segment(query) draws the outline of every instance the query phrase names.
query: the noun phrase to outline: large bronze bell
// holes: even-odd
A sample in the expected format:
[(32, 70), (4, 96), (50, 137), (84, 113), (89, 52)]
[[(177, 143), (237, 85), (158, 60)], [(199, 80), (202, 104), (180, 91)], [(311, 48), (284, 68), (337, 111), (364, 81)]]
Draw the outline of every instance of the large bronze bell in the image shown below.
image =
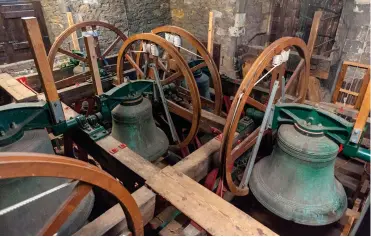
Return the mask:
[(152, 107), (151, 102), (146, 98), (144, 98), (139, 94), (128, 96), (118, 105), (113, 109), (112, 114), (113, 121), (112, 130), (112, 136), (119, 141), (126, 144), (131, 149), (149, 161), (155, 160), (166, 152), (169, 145), (169, 141), (164, 132), (156, 126), (152, 113)]
[(285, 219), (293, 221), (300, 224), (316, 226), (329, 224), (339, 220), (347, 208), (347, 199), (343, 186), (335, 179), (334, 172), (335, 161), (339, 147), (331, 140), (322, 134), (312, 134), (304, 130), (297, 125), (287, 125), (281, 125), (278, 131), (278, 146), (275, 147), (271, 155), (260, 160), (254, 167), (249, 184), (252, 192), (259, 202), (273, 213)]

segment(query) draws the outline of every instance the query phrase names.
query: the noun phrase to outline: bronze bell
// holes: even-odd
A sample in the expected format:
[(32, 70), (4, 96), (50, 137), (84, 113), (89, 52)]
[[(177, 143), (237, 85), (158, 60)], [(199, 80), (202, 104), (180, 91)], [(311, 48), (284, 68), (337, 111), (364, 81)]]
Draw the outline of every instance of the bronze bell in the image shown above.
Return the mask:
[(152, 161), (158, 158), (166, 152), (169, 145), (169, 141), (166, 135), (160, 128), (156, 127), (154, 119), (152, 115), (152, 106), (150, 101), (141, 95), (137, 94), (128, 96), (118, 105), (112, 110), (112, 116), (113, 120), (112, 129), (112, 136), (117, 140), (127, 145), (131, 149), (146, 159)]
[(259, 202), (273, 213), (285, 219), (306, 225), (317, 226), (329, 224), (339, 220), (343, 215), (347, 208), (347, 198), (343, 186), (335, 179), (334, 172), (335, 161), (339, 148), (337, 144), (322, 134), (312, 134), (303, 130), (298, 124), (292, 125), (285, 124), (280, 126), (278, 133), (278, 144), (274, 149), (271, 155), (260, 160), (254, 167), (251, 178), (249, 182), (250, 189)]

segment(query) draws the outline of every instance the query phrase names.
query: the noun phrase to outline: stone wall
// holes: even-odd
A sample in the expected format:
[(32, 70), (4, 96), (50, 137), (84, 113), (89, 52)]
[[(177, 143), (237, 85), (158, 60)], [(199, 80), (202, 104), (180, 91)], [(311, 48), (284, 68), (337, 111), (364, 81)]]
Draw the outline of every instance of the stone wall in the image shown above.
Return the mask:
[[(160, 25), (169, 24), (170, 20), (169, 0), (90, 0), (41, 0), (41, 2), (51, 42), (65, 29), (67, 28), (66, 9), (69, 9), (73, 14), (75, 23), (88, 20), (96, 20), (106, 22), (112, 24), (120, 30), (128, 35), (140, 32), (147, 32), (151, 29)], [(100, 35), (102, 36), (103, 46), (110, 43), (116, 38), (115, 34), (110, 34), (105, 32)]]
[(206, 1), (194, 0), (170, 0), (170, 7), (172, 24), (183, 28), (189, 31), (202, 41), (207, 41), (209, 17), (209, 12), (213, 10), (216, 17), (215, 24), (215, 33), (214, 42), (221, 45), (221, 72), (225, 73), (231, 69), (230, 65), (233, 65), (233, 38), (229, 36), (228, 30), (234, 23), (234, 15), (236, 11), (236, 0), (210, 0)]
[[(256, 44), (261, 41), (261, 37), (257, 37), (250, 42), (251, 38), (258, 33), (266, 30), (268, 23), (268, 19), (270, 11), (270, 4), (271, 0), (210, 0), (206, 1), (192, 0), (170, 0), (170, 7), (172, 20), (172, 24), (184, 28), (192, 33), (202, 41), (207, 41), (209, 17), (209, 12), (214, 10), (215, 22), (215, 31), (214, 42), (221, 45), (221, 65), (220, 72), (234, 77), (233, 58), (236, 45), (251, 43)], [(230, 35), (229, 29), (234, 26), (236, 13), (245, 13), (245, 34), (236, 39)]]

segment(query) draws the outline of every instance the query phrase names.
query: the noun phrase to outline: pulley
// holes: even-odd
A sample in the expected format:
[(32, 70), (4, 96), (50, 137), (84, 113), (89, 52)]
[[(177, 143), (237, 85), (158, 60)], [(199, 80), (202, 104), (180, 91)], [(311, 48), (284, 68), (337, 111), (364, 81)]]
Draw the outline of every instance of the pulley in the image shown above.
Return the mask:
[(314, 132), (310, 128), (318, 125), (312, 125), (308, 123), (303, 126), (296, 123), (294, 125), (288, 124), (281, 125), (278, 131), (278, 142), (271, 155), (260, 160), (254, 167), (249, 183), (250, 188), (257, 200), (270, 211), (283, 218), (301, 224), (317, 226), (329, 224), (339, 220), (344, 213), (347, 207), (347, 199), (343, 186), (335, 179), (334, 172), (335, 161), (339, 148), (337, 144), (331, 140), (321, 132)]
[(150, 101), (139, 94), (131, 94), (133, 95), (126, 96), (122, 102), (113, 109), (112, 114), (113, 121), (112, 128), (112, 136), (119, 141), (127, 145), (131, 149), (146, 159), (151, 161), (156, 159), (162, 155), (167, 151), (169, 145), (169, 141), (164, 132), (160, 128), (156, 127), (152, 112), (152, 106)]

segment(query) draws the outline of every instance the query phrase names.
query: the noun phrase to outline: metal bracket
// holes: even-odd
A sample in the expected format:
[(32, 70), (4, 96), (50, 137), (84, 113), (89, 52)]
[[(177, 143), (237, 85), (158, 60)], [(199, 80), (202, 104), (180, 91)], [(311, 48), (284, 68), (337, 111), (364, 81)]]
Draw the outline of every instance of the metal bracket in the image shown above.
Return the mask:
[(359, 141), (361, 137), (362, 133), (363, 132), (359, 129), (354, 129), (352, 132), (350, 139), (350, 142), (357, 144), (358, 144)]
[(65, 119), (65, 118), (61, 101), (59, 100), (53, 102), (49, 102), (50, 110), (51, 110), (53, 119), (56, 124), (60, 123), (66, 120)]

